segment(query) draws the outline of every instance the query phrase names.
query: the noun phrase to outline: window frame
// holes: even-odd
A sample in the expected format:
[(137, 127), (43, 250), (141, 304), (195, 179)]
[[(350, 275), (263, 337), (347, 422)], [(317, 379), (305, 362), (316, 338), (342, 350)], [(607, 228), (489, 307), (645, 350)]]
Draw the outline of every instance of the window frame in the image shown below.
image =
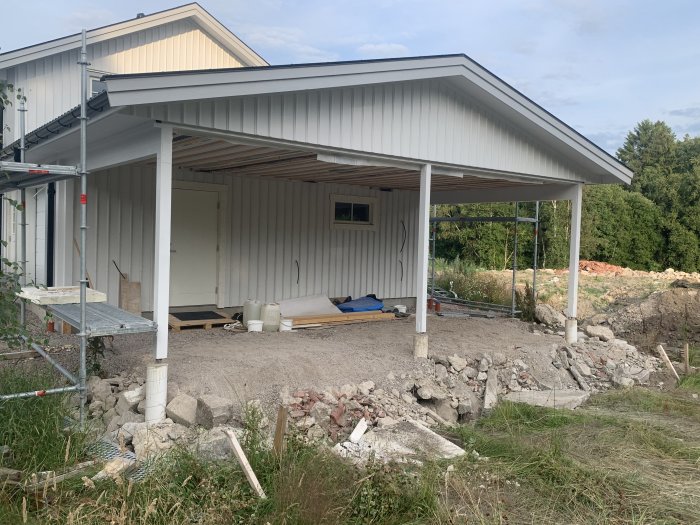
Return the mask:
[[(379, 199), (375, 197), (347, 195), (339, 194), (330, 194), (330, 221), (331, 229), (347, 229), (359, 231), (377, 231), (379, 223)], [(335, 219), (335, 209), (337, 203), (363, 204), (369, 206), (369, 222), (348, 220), (350, 221), (340, 221)]]

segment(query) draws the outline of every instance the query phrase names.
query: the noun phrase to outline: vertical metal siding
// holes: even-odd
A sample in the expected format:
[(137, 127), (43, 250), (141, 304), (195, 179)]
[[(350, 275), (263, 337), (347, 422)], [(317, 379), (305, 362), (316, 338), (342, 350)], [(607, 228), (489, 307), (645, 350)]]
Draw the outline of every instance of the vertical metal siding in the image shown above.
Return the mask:
[(541, 145), (488, 108), (471, 99), (442, 80), (437, 79), (384, 84), (267, 95), (237, 97), (217, 102), (217, 111), (227, 110), (226, 115), (210, 116), (211, 101), (176, 103), (132, 108), (132, 112), (137, 115), (197, 126), (213, 126), (218, 129), (265, 136), (304, 143), (482, 168), (576, 180), (581, 178), (565, 159)]
[[(386, 297), (414, 297), (417, 193), (402, 191), (386, 192), (336, 184), (317, 184), (184, 171), (176, 171), (175, 180), (225, 185), (227, 190), (229, 237), (224, 244), (227, 267), (225, 276), (228, 305), (240, 305), (248, 298), (271, 301), (316, 294), (334, 296), (376, 294)], [(110, 301), (116, 303), (118, 298), (119, 277), (112, 260), (132, 279), (142, 283), (142, 303), (144, 310), (152, 309), (154, 238), (155, 170), (150, 167), (123, 166), (95, 173), (89, 178), (88, 233), (88, 272), (97, 289), (106, 292)], [(377, 197), (379, 204), (379, 226), (377, 231), (359, 231), (332, 228), (330, 197), (334, 194)], [(407, 238), (404, 253), (400, 254), (402, 237), (401, 220), (407, 225)], [(73, 277), (77, 276), (77, 257), (74, 251)], [(400, 258), (404, 265), (404, 274), (401, 280)], [(295, 261), (299, 261), (298, 285)], [(78, 202), (77, 188), (73, 201)], [(77, 223), (73, 235), (78, 236)]]

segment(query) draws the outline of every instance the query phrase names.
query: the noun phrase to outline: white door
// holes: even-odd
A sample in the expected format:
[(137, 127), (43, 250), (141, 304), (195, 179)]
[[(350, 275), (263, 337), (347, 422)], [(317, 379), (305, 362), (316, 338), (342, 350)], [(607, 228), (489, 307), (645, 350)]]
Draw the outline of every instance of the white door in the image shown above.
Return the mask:
[(218, 192), (174, 188), (172, 194), (172, 209), (170, 297), (170, 306), (207, 305), (217, 303), (217, 285), (218, 279), (217, 266), (218, 220)]

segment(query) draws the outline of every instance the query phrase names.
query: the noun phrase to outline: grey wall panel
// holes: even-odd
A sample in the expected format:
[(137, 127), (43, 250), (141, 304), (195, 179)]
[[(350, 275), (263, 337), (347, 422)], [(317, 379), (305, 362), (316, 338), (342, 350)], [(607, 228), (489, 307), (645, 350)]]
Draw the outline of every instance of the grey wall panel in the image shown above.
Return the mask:
[[(228, 306), (240, 305), (248, 298), (271, 301), (316, 294), (334, 296), (376, 294), (386, 297), (415, 296), (417, 193), (400, 191), (386, 192), (336, 184), (316, 184), (176, 170), (175, 180), (226, 185), (228, 238), (224, 244), (227, 264), (224, 269)], [(88, 272), (97, 289), (107, 293), (110, 302), (117, 303), (119, 277), (113, 259), (131, 279), (142, 283), (142, 302), (144, 310), (152, 310), (154, 236), (155, 171), (153, 167), (124, 166), (91, 174), (89, 179), (88, 232)], [(379, 209), (379, 226), (377, 231), (355, 231), (331, 226), (331, 198), (333, 194), (377, 197)], [(407, 236), (403, 254), (401, 248), (403, 232), (401, 221), (407, 226)], [(77, 259), (74, 253), (73, 277), (78, 276)], [(76, 224), (73, 232), (76, 239), (79, 235)], [(404, 263), (403, 279), (399, 259)], [(78, 202), (77, 189), (73, 202)]]

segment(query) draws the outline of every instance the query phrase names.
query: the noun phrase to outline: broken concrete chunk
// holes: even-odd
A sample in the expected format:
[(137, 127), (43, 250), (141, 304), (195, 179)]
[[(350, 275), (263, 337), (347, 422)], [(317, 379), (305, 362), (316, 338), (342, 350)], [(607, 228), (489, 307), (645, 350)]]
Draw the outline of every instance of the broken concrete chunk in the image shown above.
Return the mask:
[(123, 415), (128, 411), (135, 410), (139, 402), (145, 398), (145, 389), (143, 386), (139, 386), (133, 389), (124, 391), (120, 393), (117, 399), (116, 409), (118, 414)]
[(370, 381), (364, 381), (357, 386), (357, 389), (361, 395), (366, 396), (368, 396), (372, 390), (374, 390), (375, 386), (374, 382)]
[(197, 420), (197, 412), (198, 400), (186, 394), (178, 394), (166, 407), (166, 415), (176, 423), (186, 426), (191, 426), (196, 424)]
[(451, 401), (444, 399), (446, 400), (433, 400), (425, 406), (431, 409), (439, 416), (449, 424), (453, 424), (457, 423), (458, 419), (458, 413), (457, 409), (452, 407)]
[(494, 366), (503, 366), (507, 363), (507, 359), (504, 353), (497, 352), (493, 354), (492, 358)]
[(590, 325), (585, 328), (586, 334), (590, 337), (596, 337), (603, 341), (611, 341), (615, 339), (615, 335), (611, 329), (607, 327), (599, 325)]
[(109, 381), (100, 378), (96, 376), (91, 376), (87, 382), (88, 396), (89, 400), (105, 402), (106, 398), (112, 394), (112, 387)]
[(496, 369), (493, 368), (488, 371), (484, 396), (483, 412), (487, 414), (498, 404), (498, 378)]
[(448, 375), (448, 371), (446, 367), (444, 365), (440, 364), (436, 364), (435, 367), (435, 376), (438, 381), (443, 381), (447, 379)]
[(358, 423), (355, 428), (350, 435), (349, 440), (353, 443), (358, 443), (363, 436), (366, 431), (367, 431), (368, 427), (367, 421), (363, 417)]
[(212, 395), (204, 395), (197, 398), (196, 420), (198, 424), (205, 428), (210, 429), (216, 426), (226, 423), (230, 417), (232, 407), (232, 403), (227, 399)]
[(330, 425), (331, 419), (331, 407), (322, 402), (318, 402), (314, 403), (313, 407), (310, 412), (310, 415), (315, 419), (316, 423), (322, 427), (327, 429)]
[(578, 407), (590, 397), (590, 393), (576, 390), (549, 390), (547, 391), (531, 391), (511, 392), (503, 396), (505, 400), (517, 403), (524, 403), (536, 406), (544, 407), (557, 408), (573, 409)]
[(419, 388), (418, 389), (416, 393), (419, 399), (428, 400), (432, 398), (434, 392), (432, 388), (428, 386), (423, 386)]
[(464, 381), (466, 382), (470, 379), (472, 379), (476, 378), (479, 372), (477, 369), (469, 366), (463, 369), (460, 374), (460, 378)]
[(552, 328), (563, 328), (565, 324), (566, 319), (564, 315), (548, 304), (538, 304), (535, 309), (535, 317), (537, 321)]
[(230, 438), (224, 433), (224, 428), (228, 428), (234, 431), (240, 439), (243, 435), (241, 430), (230, 427), (217, 427), (203, 432), (196, 441), (194, 447), (198, 455), (206, 460), (213, 461), (225, 460), (229, 458), (233, 455), (233, 449)]
[(451, 366), (458, 372), (462, 371), (468, 364), (467, 360), (456, 355), (454, 355), (447, 358)]

